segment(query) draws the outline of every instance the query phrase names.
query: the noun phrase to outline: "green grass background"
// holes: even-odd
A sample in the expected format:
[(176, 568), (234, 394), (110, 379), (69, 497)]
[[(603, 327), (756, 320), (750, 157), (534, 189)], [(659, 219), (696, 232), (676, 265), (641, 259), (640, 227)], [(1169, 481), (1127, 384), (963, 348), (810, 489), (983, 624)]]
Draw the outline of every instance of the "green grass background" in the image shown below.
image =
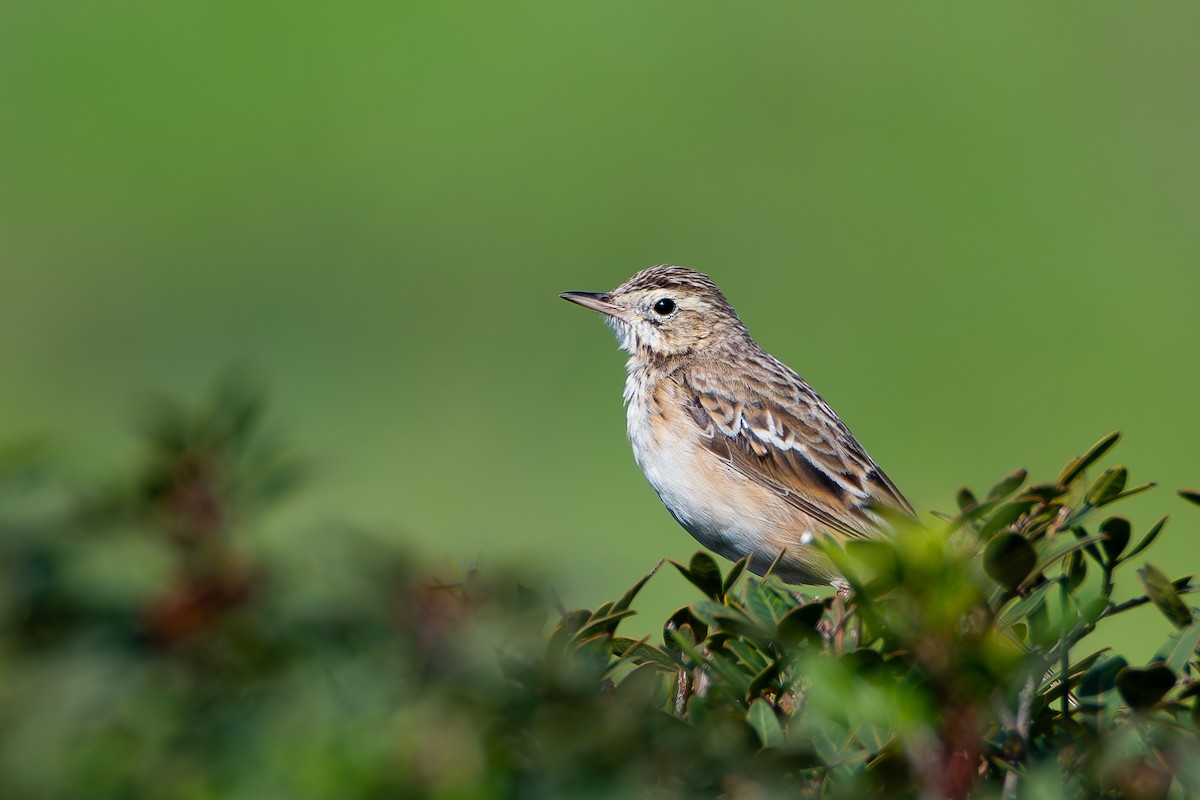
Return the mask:
[[(695, 545), (668, 517), (634, 465), (624, 438), (622, 357), (598, 319), (557, 299), (559, 291), (609, 289), (644, 265), (671, 261), (711, 273), (762, 344), (811, 380), (921, 510), (950, 508), (960, 483), (982, 487), (1020, 465), (1049, 480), (1063, 461), (1115, 427), (1128, 435), (1117, 456), (1166, 488), (1129, 506), (1139, 530), (1163, 512), (1178, 518), (1151, 558), (1178, 575), (1200, 568), (1195, 516), (1170, 491), (1199, 484), (1200, 202), (1199, 8), (1193, 4), (861, 4), (670, 2), (369, 2), (350, 5), (213, 0), (68, 2), (0, 4), (0, 441), (44, 433), (82, 473), (126, 463), (140, 398), (155, 389), (194, 395), (228, 362), (251, 363), (272, 385), (275, 422), (316, 465), (316, 483), (258, 534), (285, 548), (304, 546), (296, 531), (313, 520), (354, 519), (455, 563), (528, 561), (574, 606), (612, 597), (662, 557), (686, 558)], [(1117, 631), (1135, 660), (1165, 636), (1167, 623), (1150, 614)], [(662, 610), (684, 602), (674, 575), (652, 582), (645, 606)]]

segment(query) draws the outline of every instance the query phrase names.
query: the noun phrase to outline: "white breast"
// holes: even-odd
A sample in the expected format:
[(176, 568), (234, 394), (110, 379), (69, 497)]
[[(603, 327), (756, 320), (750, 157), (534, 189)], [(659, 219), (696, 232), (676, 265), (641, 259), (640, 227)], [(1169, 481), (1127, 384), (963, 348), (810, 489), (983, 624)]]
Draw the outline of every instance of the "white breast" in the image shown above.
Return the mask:
[(626, 383), (627, 430), (636, 462), (673, 517), (702, 544), (724, 556), (736, 560), (753, 550), (762, 551), (768, 534), (776, 531), (779, 521), (765, 518), (763, 505), (745, 496), (750, 488), (742, 477), (703, 449), (700, 429), (686, 417), (683, 408), (665, 409), (659, 407), (653, 395), (653, 381), (641, 371), (631, 370)]

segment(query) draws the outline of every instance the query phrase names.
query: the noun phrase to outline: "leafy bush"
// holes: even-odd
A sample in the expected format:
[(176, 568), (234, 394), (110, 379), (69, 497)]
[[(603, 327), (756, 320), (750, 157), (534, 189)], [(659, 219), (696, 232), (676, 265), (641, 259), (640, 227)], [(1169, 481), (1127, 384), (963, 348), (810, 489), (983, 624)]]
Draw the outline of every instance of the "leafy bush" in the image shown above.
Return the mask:
[[(261, 403), (233, 382), (197, 412), (164, 404), (148, 427), (146, 456), (132, 477), (103, 487), (77, 485), (29, 450), (0, 459), (0, 775), (11, 798), (508, 797), (1168, 797), (1200, 792), (1200, 685), (1195, 676), (1200, 620), (1183, 599), (1198, 588), (1147, 563), (1135, 572), (1143, 592), (1115, 604), (1114, 589), (1164, 530), (1165, 517), (1141, 532), (1109, 508), (1150, 485), (1129, 487), (1123, 466), (1085, 478), (1118, 441), (1114, 433), (1068, 464), (1054, 481), (1026, 486), (1024, 472), (1012, 474), (980, 497), (962, 489), (956, 513), (932, 528), (897, 522), (895, 539), (828, 549), (853, 589), (847, 597), (813, 598), (777, 581), (746, 575), (744, 561), (725, 572), (704, 552), (674, 567), (695, 587), (694, 597), (666, 620), (661, 639), (623, 637), (619, 629), (652, 572), (617, 599), (592, 610), (566, 610), (511, 576), (468, 573), (451, 581), (432, 581), (406, 556), (355, 530), (321, 529), (270, 548), (247, 535), (262, 513), (297, 484), (303, 470), (260, 429)], [(1177, 629), (1150, 663), (1137, 665), (1089, 642), (1098, 622), (1152, 603)]]

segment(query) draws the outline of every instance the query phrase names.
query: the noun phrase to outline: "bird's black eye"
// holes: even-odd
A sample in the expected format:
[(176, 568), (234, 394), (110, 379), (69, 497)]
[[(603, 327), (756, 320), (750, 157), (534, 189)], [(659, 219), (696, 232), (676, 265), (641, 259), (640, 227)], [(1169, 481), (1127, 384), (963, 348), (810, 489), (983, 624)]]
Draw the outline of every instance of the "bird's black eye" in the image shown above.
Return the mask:
[(676, 303), (672, 300), (668, 298), (661, 298), (653, 306), (654, 312), (661, 316), (666, 316), (672, 313), (676, 307)]

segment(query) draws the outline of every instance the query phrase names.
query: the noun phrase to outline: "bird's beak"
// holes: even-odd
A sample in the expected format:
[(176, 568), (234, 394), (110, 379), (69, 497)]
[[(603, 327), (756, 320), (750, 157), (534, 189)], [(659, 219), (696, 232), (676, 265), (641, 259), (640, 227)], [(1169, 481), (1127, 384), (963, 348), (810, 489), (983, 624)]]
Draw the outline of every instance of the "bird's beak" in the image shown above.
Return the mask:
[(622, 312), (621, 308), (610, 302), (611, 295), (607, 293), (570, 292), (560, 294), (561, 298), (587, 308), (612, 316), (619, 316)]

